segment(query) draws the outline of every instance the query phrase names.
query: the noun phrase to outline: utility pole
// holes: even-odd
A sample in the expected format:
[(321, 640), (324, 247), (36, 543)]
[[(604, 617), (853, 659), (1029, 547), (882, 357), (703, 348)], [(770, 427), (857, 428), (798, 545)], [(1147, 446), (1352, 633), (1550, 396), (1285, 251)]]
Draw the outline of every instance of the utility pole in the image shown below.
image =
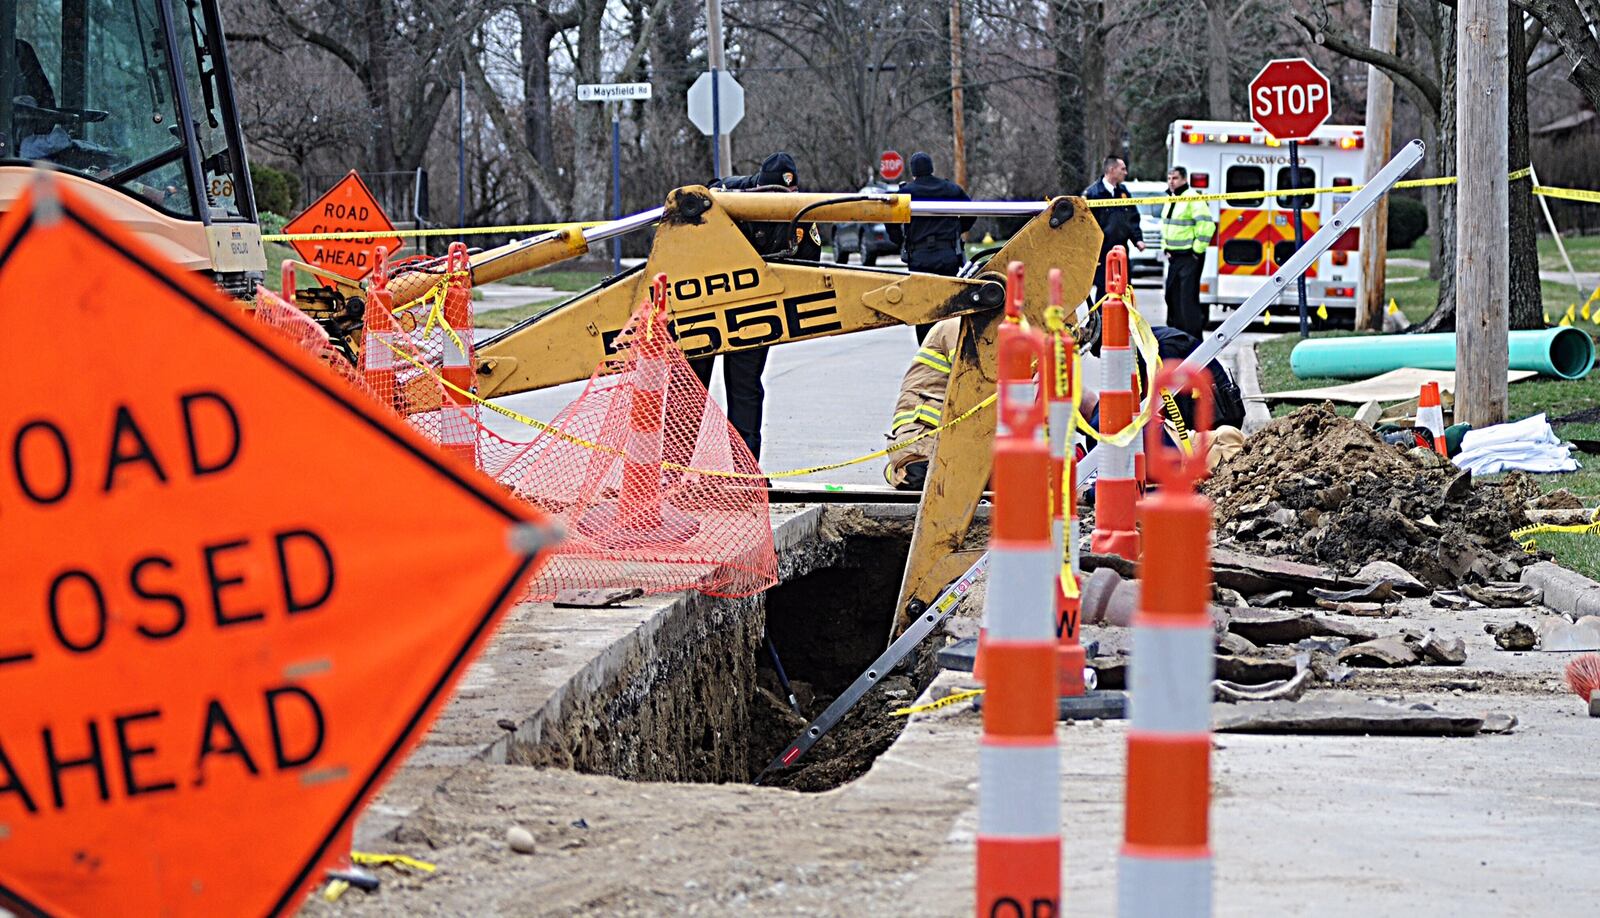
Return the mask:
[(464, 228), (465, 224), (467, 185), (465, 170), (465, 136), (466, 132), (465, 107), (466, 84), (464, 71), (460, 71), (458, 83), (458, 228)]
[[(1356, 321), (1356, 329), (1377, 330), (1383, 327), (1387, 299), (1386, 282), (1387, 196), (1364, 218), (1361, 228), (1361, 274), (1363, 294)], [(1381, 68), (1369, 64), (1366, 102), (1365, 177), (1368, 181), (1388, 162), (1392, 143), (1393, 99), (1393, 82)], [(1376, 50), (1392, 54), (1395, 50), (1398, 0), (1372, 0), (1369, 44)]]
[(1457, 408), (1455, 420), (1479, 428), (1503, 422), (1506, 418), (1509, 302), (1508, 187), (1507, 3), (1503, 0), (1457, 0), (1457, 120), (1458, 152), (1456, 304)]
[(952, 171), (953, 181), (964, 188), (968, 185), (964, 145), (964, 101), (962, 68), (961, 0), (951, 0), (950, 12), (951, 68), (951, 96), (953, 125), (952, 156), (953, 162)]
[(721, 130), (720, 121), (719, 74), (725, 70), (720, 0), (707, 0), (708, 65), (712, 73), (714, 133), (715, 137), (714, 168), (717, 178), (723, 177), (723, 170), (732, 171), (730, 137)]

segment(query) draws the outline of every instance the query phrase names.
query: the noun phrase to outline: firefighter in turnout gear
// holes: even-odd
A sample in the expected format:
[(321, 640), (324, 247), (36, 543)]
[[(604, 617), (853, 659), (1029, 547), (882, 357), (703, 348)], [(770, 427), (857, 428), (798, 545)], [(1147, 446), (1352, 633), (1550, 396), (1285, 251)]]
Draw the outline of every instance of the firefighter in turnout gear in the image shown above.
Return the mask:
[[(896, 403), (888, 437), (891, 448), (940, 425), (947, 388), (960, 333), (960, 318), (948, 318), (933, 324), (904, 376)], [(928, 465), (937, 437), (926, 437), (890, 454), (884, 475), (888, 483), (900, 490), (921, 490), (925, 481)]]
[[(1162, 209), (1162, 251), (1167, 260), (1165, 291), (1168, 325), (1181, 330), (1199, 340), (1203, 334), (1208, 312), (1199, 302), (1200, 279), (1208, 246), (1216, 230), (1216, 224), (1209, 207), (1205, 202), (1168, 202)], [(1174, 166), (1168, 175), (1169, 194), (1176, 197), (1192, 196), (1187, 171), (1183, 166)]]

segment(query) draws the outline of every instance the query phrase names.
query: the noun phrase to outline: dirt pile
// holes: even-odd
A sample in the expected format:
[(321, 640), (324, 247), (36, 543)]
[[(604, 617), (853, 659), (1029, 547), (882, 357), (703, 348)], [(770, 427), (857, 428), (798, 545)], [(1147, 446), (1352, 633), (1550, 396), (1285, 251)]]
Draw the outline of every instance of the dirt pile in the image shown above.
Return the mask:
[(1470, 579), (1513, 580), (1521, 566), (1536, 559), (1510, 537), (1511, 531), (1528, 523), (1524, 508), (1539, 490), (1526, 476), (1514, 473), (1492, 483), (1472, 483), (1470, 477), (1433, 453), (1385, 445), (1369, 426), (1337, 415), (1330, 404), (1307, 406), (1273, 421), (1249, 439), (1242, 451), (1219, 466), (1204, 490), (1215, 503), (1218, 543), (1243, 551), (1310, 562), (1350, 575), (1370, 561), (1385, 560), (1397, 563), (1430, 586), (1451, 586)]

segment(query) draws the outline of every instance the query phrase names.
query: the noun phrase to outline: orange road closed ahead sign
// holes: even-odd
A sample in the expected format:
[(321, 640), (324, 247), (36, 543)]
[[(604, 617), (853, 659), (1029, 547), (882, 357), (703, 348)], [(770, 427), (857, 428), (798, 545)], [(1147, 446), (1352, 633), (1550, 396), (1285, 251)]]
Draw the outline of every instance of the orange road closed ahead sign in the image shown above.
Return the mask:
[[(256, 915), (291, 910), (337, 851), (335, 839), (426, 728), (536, 564), (509, 536), (537, 531), (538, 515), (368, 402), (307, 356), (250, 323), (240, 305), (169, 264), (66, 192), (41, 184), (0, 221), (0, 344), (12, 391), (0, 403), (0, 797), (0, 906), (22, 913)], [(50, 333), (68, 344), (44, 348), (32, 333), (41, 296), (51, 303)]]
[(391, 235), (395, 228), (378, 203), (376, 197), (353, 170), (286, 225), (283, 232), (290, 234), (311, 234), (374, 231), (374, 238), (347, 240), (293, 240), (291, 244), (306, 263), (354, 280), (362, 279), (375, 268), (375, 248), (382, 245), (391, 257), (403, 244), (399, 237)]

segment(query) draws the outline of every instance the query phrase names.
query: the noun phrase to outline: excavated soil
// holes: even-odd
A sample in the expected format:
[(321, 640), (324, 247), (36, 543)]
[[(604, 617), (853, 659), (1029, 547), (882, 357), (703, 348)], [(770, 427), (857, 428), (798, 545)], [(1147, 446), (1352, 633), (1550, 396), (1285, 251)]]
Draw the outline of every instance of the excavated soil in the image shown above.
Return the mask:
[(1251, 437), (1240, 452), (1219, 466), (1204, 488), (1215, 504), (1219, 544), (1243, 551), (1310, 562), (1350, 575), (1372, 560), (1396, 562), (1426, 584), (1451, 587), (1465, 579), (1514, 580), (1520, 567), (1538, 558), (1522, 550), (1509, 534), (1529, 521), (1523, 509), (1539, 494), (1536, 484), (1516, 472), (1487, 485), (1458, 479), (1463, 473), (1433, 453), (1384, 444), (1370, 427), (1336, 414), (1331, 404), (1307, 406), (1273, 421)]

